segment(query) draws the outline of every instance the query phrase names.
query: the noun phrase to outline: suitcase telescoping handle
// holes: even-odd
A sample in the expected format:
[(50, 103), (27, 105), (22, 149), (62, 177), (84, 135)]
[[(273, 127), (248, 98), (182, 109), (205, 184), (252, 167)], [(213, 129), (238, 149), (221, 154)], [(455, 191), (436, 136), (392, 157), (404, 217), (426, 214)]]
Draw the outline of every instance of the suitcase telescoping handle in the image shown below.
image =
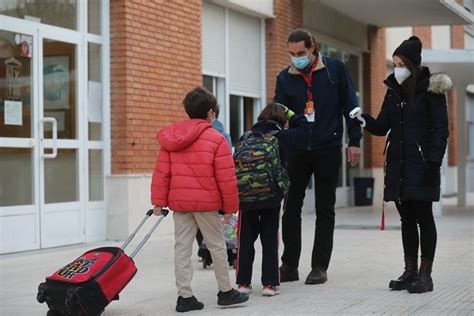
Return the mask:
[[(132, 258), (137, 254), (146, 242), (147, 242), (151, 235), (161, 222), (168, 214), (169, 210), (165, 208), (162, 208), (161, 212), (162, 214), (150, 230), (149, 232), (140, 243), (133, 252), (130, 256)], [(133, 239), (144, 224), (153, 214), (153, 210), (151, 209), (147, 211), (146, 215), (135, 230), (134, 231), (127, 239), (121, 247), (123, 251)]]

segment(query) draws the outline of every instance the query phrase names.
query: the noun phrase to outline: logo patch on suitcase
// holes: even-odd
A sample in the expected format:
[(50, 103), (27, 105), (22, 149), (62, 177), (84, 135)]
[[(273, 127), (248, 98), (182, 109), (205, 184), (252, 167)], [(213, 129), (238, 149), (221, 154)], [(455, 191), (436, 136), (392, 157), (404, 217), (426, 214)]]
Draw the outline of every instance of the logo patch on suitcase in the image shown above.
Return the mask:
[(77, 274), (85, 274), (89, 272), (92, 266), (96, 261), (96, 258), (90, 259), (88, 259), (84, 257), (81, 257), (70, 263), (58, 271), (57, 274), (62, 277), (67, 279), (71, 279)]

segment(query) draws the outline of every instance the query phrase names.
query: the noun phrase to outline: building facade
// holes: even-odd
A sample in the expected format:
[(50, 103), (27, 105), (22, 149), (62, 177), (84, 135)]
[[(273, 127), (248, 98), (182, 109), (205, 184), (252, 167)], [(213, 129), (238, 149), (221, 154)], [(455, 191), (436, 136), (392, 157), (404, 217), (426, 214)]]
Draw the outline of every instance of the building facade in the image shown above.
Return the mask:
[[(72, 0), (36, 1), (17, 0), (0, 2), (0, 254), (108, 239), (124, 239), (150, 206), (149, 188), (157, 151), (155, 135), (159, 129), (186, 117), (181, 103), (186, 91), (202, 84), (215, 94), (221, 107), (220, 118), (234, 142), (254, 123), (261, 108), (273, 98), (276, 74), (289, 64), (286, 39), (291, 30), (304, 26), (314, 34), (323, 53), (344, 60), (354, 82), (360, 103), (366, 112), (377, 115), (385, 90), (382, 83), (387, 74), (387, 54), (396, 43), (396, 31), (386, 27), (408, 27), (423, 40), (425, 48), (433, 47), (433, 52), (423, 52), (430, 65), (450, 68), (435, 58), (440, 54), (435, 51), (439, 35), (450, 31), (450, 50), (468, 52), (461, 57), (464, 66), (472, 67), (470, 28), (460, 24), (472, 23), (472, 16), (467, 9), (453, 1), (384, 1), (390, 6), (382, 8), (371, 6), (369, 1), (363, 1), (356, 7), (346, 1), (306, 0), (214, 0), (210, 1)], [(382, 154), (383, 139), (363, 135), (363, 164), (350, 168), (344, 160), (338, 190), (337, 206), (352, 205), (353, 178), (359, 176), (375, 176), (375, 203), (381, 202)], [(470, 96), (461, 85), (450, 97), (453, 135), (474, 131), (474, 110), (465, 107), (461, 96)], [(449, 166), (459, 168), (458, 159), (462, 154), (467, 169), (474, 146), (463, 145), (468, 137), (450, 137)], [(459, 171), (450, 171), (446, 181), (459, 183), (459, 175)], [(306, 204), (310, 210), (315, 200), (309, 184)], [(414, 6), (415, 15), (405, 14), (406, 8)], [(467, 83), (474, 83), (467, 75)]]

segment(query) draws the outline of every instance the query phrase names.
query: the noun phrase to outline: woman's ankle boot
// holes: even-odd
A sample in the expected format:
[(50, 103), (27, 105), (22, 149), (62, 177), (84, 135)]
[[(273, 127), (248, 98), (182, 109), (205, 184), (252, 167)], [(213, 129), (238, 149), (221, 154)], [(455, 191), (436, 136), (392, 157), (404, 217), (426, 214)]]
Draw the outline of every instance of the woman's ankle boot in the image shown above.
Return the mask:
[(433, 282), (431, 276), (433, 260), (426, 258), (422, 258), (420, 267), (418, 275), (415, 281), (408, 286), (407, 290), (411, 293), (424, 293), (429, 291), (433, 291)]
[(391, 280), (389, 284), (389, 288), (393, 290), (403, 290), (407, 289), (410, 284), (416, 280), (417, 275), (418, 271), (417, 262), (417, 257), (406, 257), (404, 258), (405, 262), (405, 269), (402, 275), (396, 280)]

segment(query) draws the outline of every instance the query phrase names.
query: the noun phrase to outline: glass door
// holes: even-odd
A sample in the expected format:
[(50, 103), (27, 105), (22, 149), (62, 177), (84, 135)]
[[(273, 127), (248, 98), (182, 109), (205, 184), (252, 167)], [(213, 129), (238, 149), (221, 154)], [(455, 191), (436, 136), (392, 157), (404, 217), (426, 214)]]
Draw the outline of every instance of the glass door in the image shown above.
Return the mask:
[(40, 187), (41, 233), (41, 248), (84, 242), (83, 215), (81, 201), (82, 192), (80, 188), (83, 179), (83, 162), (80, 158), (81, 146), (84, 142), (84, 138), (81, 132), (81, 118), (78, 105), (81, 101), (79, 97), (79, 77), (81, 73), (80, 61), (78, 57), (80, 38), (72, 36), (69, 31), (58, 32), (58, 30), (51, 31), (48, 27), (39, 31), (39, 50), (40, 54), (39, 65), (40, 72), (39, 81), (39, 136), (40, 163), (39, 167)]
[(0, 230), (1, 234), (0, 253), (6, 253), (85, 242), (83, 190), (80, 190), (86, 176), (86, 163), (81, 158), (85, 151), (87, 134), (82, 127), (84, 119), (78, 105), (82, 102), (78, 78), (83, 74), (83, 59), (79, 58), (81, 49), (81, 40), (80, 33), (58, 28), (0, 16)]
[(38, 119), (38, 91), (35, 85), (38, 77), (37, 66), (39, 56), (35, 53), (38, 43), (37, 30), (27, 26), (13, 26), (3, 21), (0, 16), (0, 230), (1, 234), (0, 253), (36, 249), (40, 247), (39, 185), (39, 160), (37, 123)]

